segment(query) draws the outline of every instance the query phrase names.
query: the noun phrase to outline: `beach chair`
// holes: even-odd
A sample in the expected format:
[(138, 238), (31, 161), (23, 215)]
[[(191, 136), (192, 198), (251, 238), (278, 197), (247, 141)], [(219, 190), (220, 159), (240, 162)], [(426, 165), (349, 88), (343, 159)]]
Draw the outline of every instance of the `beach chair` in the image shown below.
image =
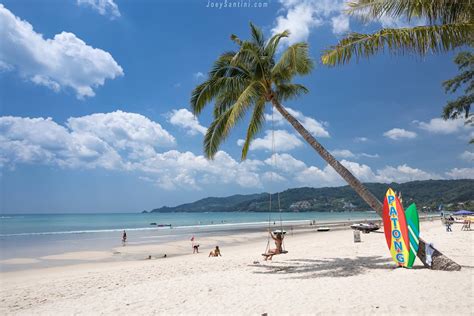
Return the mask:
[(463, 225), (461, 229), (461, 231), (469, 231), (471, 230), (470, 226), (471, 222), (470, 220), (464, 220)]

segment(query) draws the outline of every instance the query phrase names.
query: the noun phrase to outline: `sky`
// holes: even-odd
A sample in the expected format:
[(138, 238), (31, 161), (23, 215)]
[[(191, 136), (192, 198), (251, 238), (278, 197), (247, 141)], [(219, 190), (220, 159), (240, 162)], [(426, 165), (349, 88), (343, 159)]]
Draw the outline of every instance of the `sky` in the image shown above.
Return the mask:
[(457, 70), (452, 60), (456, 53), (424, 56), (382, 54), (343, 66), (330, 68), (318, 62), (322, 52), (349, 32), (370, 32), (382, 27), (402, 27), (424, 21), (408, 22), (387, 17), (366, 24), (343, 14), (344, 2), (328, 0), (250, 0), (251, 7), (228, 7), (233, 1), (183, 0), (14, 0), (2, 0), (0, 8), (0, 213), (19, 213), (134, 212), (190, 202), (204, 197), (279, 191), (295, 187), (322, 187), (344, 185), (342, 180), (277, 113), (273, 114), (275, 152), (271, 152), (272, 134), (272, 108), (267, 108), (267, 124), (252, 144), (247, 161), (240, 161), (241, 142), (245, 135), (246, 120), (237, 126), (211, 162), (204, 158), (202, 147), (203, 135), (212, 118), (212, 104), (197, 118), (192, 115), (189, 104), (192, 89), (205, 79), (213, 62), (220, 53), (236, 48), (230, 38), (231, 33), (248, 39), (250, 21), (261, 27), (267, 37), (286, 29), (292, 33), (280, 49), (300, 41), (308, 41), (316, 67), (310, 75), (294, 79), (308, 87), (310, 93), (284, 105), (313, 135), (363, 182), (404, 182), (416, 180), (474, 178), (474, 150), (468, 142), (474, 131), (461, 120), (444, 121), (440, 118), (442, 106), (455, 96), (445, 94), (441, 82), (456, 75)]

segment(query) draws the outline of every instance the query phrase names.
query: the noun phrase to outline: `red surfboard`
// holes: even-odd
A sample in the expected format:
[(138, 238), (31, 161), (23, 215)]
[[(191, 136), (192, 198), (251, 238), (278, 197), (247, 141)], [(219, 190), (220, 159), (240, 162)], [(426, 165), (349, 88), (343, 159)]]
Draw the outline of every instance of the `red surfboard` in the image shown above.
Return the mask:
[(389, 248), (393, 259), (397, 265), (405, 267), (408, 265), (409, 257), (409, 238), (407, 225), (404, 210), (398, 198), (393, 190), (389, 188), (384, 199), (383, 212), (382, 216), (384, 225), (384, 231), (388, 248)]

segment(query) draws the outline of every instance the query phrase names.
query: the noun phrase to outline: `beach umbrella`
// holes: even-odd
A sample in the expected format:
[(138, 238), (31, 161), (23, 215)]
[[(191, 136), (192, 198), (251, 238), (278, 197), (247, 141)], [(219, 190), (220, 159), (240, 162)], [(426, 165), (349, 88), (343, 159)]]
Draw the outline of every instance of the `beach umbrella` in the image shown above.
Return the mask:
[(460, 210), (455, 212), (452, 214), (458, 216), (467, 215), (474, 215), (474, 212), (472, 211), (464, 210)]

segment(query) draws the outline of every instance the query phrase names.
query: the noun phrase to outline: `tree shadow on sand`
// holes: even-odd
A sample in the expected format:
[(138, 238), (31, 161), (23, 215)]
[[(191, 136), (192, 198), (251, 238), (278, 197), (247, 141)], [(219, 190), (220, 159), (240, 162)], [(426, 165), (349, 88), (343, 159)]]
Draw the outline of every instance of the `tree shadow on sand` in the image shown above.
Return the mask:
[(328, 277), (348, 277), (366, 273), (370, 270), (378, 269), (385, 270), (393, 270), (395, 267), (391, 264), (392, 260), (389, 258), (378, 256), (364, 256), (366, 257), (348, 258), (336, 258), (314, 259), (293, 259), (285, 261), (262, 265), (258, 264), (252, 266), (262, 269), (253, 273), (262, 274), (282, 274), (293, 275), (293, 278), (307, 278), (311, 277), (315, 278)]

